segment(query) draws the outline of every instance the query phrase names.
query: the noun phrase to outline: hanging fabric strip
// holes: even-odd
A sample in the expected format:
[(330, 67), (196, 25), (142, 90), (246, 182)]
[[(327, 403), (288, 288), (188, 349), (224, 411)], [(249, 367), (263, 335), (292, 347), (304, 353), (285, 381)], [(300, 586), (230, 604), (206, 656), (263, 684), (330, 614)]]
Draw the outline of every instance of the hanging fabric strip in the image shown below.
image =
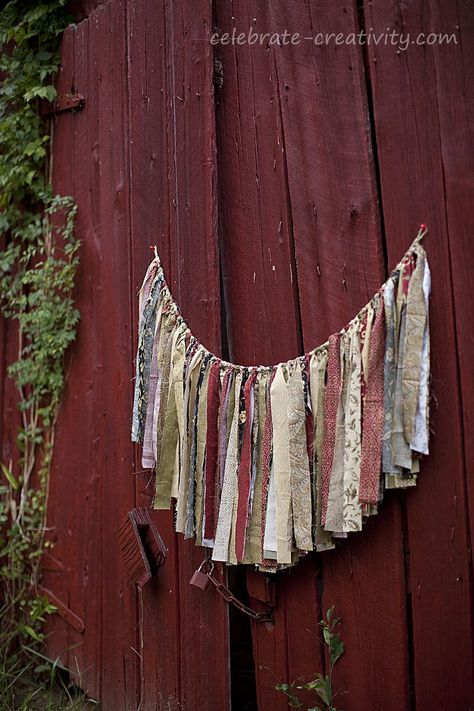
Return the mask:
[(245, 408), (244, 412), (242, 445), (240, 455), (240, 461), (238, 471), (238, 500), (237, 509), (235, 553), (237, 560), (241, 562), (244, 559), (247, 528), (249, 513), (249, 508), (252, 474), (252, 443), (253, 421), (253, 388), (257, 374), (257, 370), (253, 370), (246, 381), (244, 388), (244, 404)]
[(241, 366), (221, 360), (198, 342), (187, 326), (166, 283), (158, 257), (149, 266), (139, 293), (138, 341), (132, 422), (132, 440), (143, 444), (142, 467), (156, 469), (154, 508), (167, 509), (176, 501), (175, 530), (211, 549), (212, 559), (230, 564), (249, 563), (268, 573), (295, 564), (300, 557), (313, 550), (323, 551), (334, 547), (335, 541), (361, 529), (365, 519), (377, 512), (385, 489), (410, 487), (416, 483), (422, 455), (428, 454), (430, 349), (428, 307), (431, 279), (426, 255), (420, 243), (426, 229), (421, 229), (413, 244), (371, 301), (338, 333), (332, 334), (327, 342), (302, 356), (274, 366)]
[(428, 387), (430, 366), (429, 349), (430, 342), (429, 335), (429, 318), (428, 314), (429, 306), (429, 298), (431, 287), (431, 276), (429, 266), (427, 260), (425, 260), (425, 268), (423, 282), (423, 291), (425, 302), (426, 317), (423, 337), (421, 361), (420, 376), (419, 395), (415, 420), (415, 429), (413, 438), (410, 444), (412, 450), (427, 455), (429, 451), (428, 448)]
[(359, 496), (361, 461), (361, 358), (359, 334), (359, 323), (356, 322), (350, 332), (350, 339), (348, 365), (348, 385), (345, 406), (344, 437), (344, 464), (343, 487), (343, 531), (347, 533), (353, 531), (360, 531), (362, 527), (362, 510), (359, 500)]
[(395, 335), (396, 322), (395, 291), (396, 284), (395, 277), (388, 281), (383, 295), (384, 301), (384, 310), (386, 322), (386, 338), (384, 358), (384, 428), (382, 444), (382, 472), (389, 473), (393, 472), (392, 432), (393, 424), (393, 412), (397, 371), (396, 367), (397, 359), (397, 343)]
[(273, 440), (273, 459), (275, 498), (277, 563), (291, 564), (292, 536), (290, 460), (288, 418), (288, 389), (283, 365), (279, 365), (277, 369), (271, 388), (271, 405)]
[(253, 447), (255, 474), (251, 495), (250, 518), (248, 526), (248, 535), (243, 563), (258, 564), (262, 561), (263, 554), (261, 536), (262, 526), (262, 486), (263, 464), (263, 442), (266, 412), (267, 373), (259, 372), (255, 385), (255, 397)]
[(184, 533), (187, 522), (190, 481), (190, 469), (192, 453), (192, 436), (193, 432), (192, 421), (194, 410), (195, 387), (199, 373), (203, 352), (199, 349), (194, 349), (190, 346), (185, 358), (185, 371), (183, 405), (183, 428), (180, 443), (180, 466), (179, 489), (176, 511), (176, 523), (175, 527), (177, 532)]
[(159, 383), (160, 377), (158, 365), (158, 358), (161, 318), (162, 312), (162, 304), (159, 304), (155, 324), (155, 329), (152, 350), (152, 355), (150, 364), (148, 397), (145, 420), (142, 453), (142, 465), (143, 469), (156, 467), (156, 442), (154, 432), (155, 408), (159, 407)]
[(205, 454), (206, 452), (205, 469), (204, 500), (204, 530), (203, 535), (204, 539), (209, 540), (214, 539), (215, 521), (214, 513), (216, 480), (218, 456), (218, 424), (220, 388), (220, 361), (214, 361), (210, 368), (208, 381), (207, 400), (207, 420)]
[(204, 510), (204, 489), (205, 485), (204, 478), (205, 453), (207, 434), (207, 416), (208, 394), (208, 384), (210, 372), (210, 358), (208, 355), (204, 360), (201, 380), (198, 393), (198, 402), (196, 424), (196, 455), (194, 472), (195, 486), (195, 503), (194, 501), (195, 515), (196, 545), (202, 545), (202, 534)]
[[(156, 314), (156, 308), (161, 292), (161, 280), (156, 275), (158, 264), (152, 263), (148, 270), (141, 290), (143, 307), (139, 321), (139, 341), (136, 362), (136, 374), (132, 423), (132, 441), (141, 443), (143, 438), (148, 398), (150, 363), (152, 355)], [(153, 278), (152, 285), (148, 285)]]
[(406, 336), (404, 345), (405, 351), (403, 357), (404, 365), (402, 377), (403, 419), (403, 428), (405, 439), (409, 444), (413, 438), (416, 412), (419, 399), (419, 391), (422, 359), (423, 341), (426, 319), (426, 309), (423, 288), (423, 282), (425, 267), (425, 259), (421, 253), (417, 253), (416, 266), (409, 282), (406, 309)]
[(342, 335), (340, 342), (339, 358), (340, 360), (339, 369), (341, 381), (337, 406), (335, 429), (335, 438), (328, 494), (328, 502), (325, 521), (325, 530), (337, 534), (343, 533), (343, 489), (344, 467), (345, 421), (345, 405), (349, 383), (349, 366), (348, 362), (350, 342), (347, 333)]
[(337, 416), (342, 380), (341, 375), (340, 348), (341, 334), (335, 334), (329, 338), (327, 374), (327, 381), (324, 398), (324, 431), (321, 492), (321, 522), (325, 527), (328, 504), (330, 483), (336, 438)]
[(383, 380), (384, 374), (385, 326), (384, 304), (383, 299), (379, 297), (375, 309), (375, 318), (371, 327), (369, 341), (367, 370), (365, 375), (366, 385), (363, 409), (362, 443), (361, 456), (361, 468), (359, 494), (359, 502), (366, 504), (377, 504), (380, 498), (380, 483), (381, 461), (384, 415), (384, 408), (383, 404), (384, 390)]
[(316, 551), (322, 551), (335, 547), (331, 534), (325, 531), (321, 522), (322, 495), (321, 497), (324, 429), (324, 401), (325, 379), (328, 357), (327, 349), (312, 356), (310, 363), (310, 387), (314, 426), (313, 467), (314, 476), (313, 489), (313, 498), (316, 503), (313, 512), (313, 532)]
[(233, 383), (234, 397), (234, 407), (229, 435), (228, 445), (225, 460), (224, 475), (218, 520), (212, 559), (216, 561), (227, 562), (229, 554), (229, 544), (231, 532), (235, 491), (235, 484), (237, 475), (238, 461), (239, 431), (239, 409), (242, 374), (238, 372)]
[(303, 551), (309, 551), (313, 550), (312, 528), (311, 485), (308, 452), (306, 434), (306, 416), (305, 395), (301, 361), (297, 361), (289, 368), (288, 385), (288, 420), (289, 438), (291, 506), (296, 547)]

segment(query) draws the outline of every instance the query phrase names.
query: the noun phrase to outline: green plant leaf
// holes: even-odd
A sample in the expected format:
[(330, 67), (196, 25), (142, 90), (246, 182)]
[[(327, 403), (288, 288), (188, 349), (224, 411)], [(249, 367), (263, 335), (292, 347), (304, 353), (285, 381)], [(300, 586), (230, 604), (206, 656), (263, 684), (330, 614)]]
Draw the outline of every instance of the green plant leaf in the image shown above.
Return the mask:
[(338, 634), (333, 634), (332, 637), (330, 647), (330, 660), (332, 665), (334, 665), (336, 661), (340, 658), (344, 651), (344, 644)]
[(11, 471), (5, 464), (1, 463), (0, 464), (1, 468), (4, 475), (8, 481), (11, 487), (16, 491), (19, 487), (19, 483)]
[[(275, 685), (275, 689), (284, 693), (287, 697), (290, 708), (295, 709), (300, 709), (304, 706), (300, 700), (293, 690), (295, 687), (295, 681), (291, 684), (284, 683)], [(296, 688), (301, 688), (300, 686)]]
[(41, 642), (42, 638), (31, 626), (27, 625), (23, 625), (23, 631), (25, 632), (37, 642)]
[(313, 689), (320, 697), (323, 702), (329, 706), (332, 705), (332, 692), (330, 680), (328, 676), (323, 677), (321, 675), (314, 683)]

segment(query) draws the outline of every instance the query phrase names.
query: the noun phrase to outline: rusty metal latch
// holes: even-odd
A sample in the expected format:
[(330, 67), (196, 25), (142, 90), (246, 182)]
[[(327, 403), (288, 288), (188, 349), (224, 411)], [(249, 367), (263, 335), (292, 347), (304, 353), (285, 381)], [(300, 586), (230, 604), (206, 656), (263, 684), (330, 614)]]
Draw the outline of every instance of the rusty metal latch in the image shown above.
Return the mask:
[(234, 596), (230, 589), (226, 585), (213, 575), (214, 564), (207, 555), (189, 581), (191, 585), (199, 588), (205, 592), (211, 582), (217, 592), (227, 603), (232, 605), (249, 617), (257, 622), (274, 623), (274, 616), (273, 612), (274, 604), (265, 604), (265, 610), (254, 610)]
[(42, 108), (40, 112), (43, 115), (56, 115), (60, 113), (71, 111), (71, 112), (79, 110), (83, 108), (85, 104), (85, 96), (80, 93), (63, 93), (58, 95), (57, 99), (54, 102), (45, 104)]

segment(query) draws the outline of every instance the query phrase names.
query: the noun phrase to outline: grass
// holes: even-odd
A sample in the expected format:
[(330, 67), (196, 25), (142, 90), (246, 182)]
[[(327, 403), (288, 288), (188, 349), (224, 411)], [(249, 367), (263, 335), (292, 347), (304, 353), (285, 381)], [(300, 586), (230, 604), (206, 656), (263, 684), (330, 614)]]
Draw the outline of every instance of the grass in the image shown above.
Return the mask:
[(81, 711), (92, 710), (96, 711), (101, 708), (98, 703), (88, 698), (83, 691), (72, 682), (68, 670), (61, 666), (58, 660), (52, 662), (35, 650), (28, 648), (30, 655), (30, 662), (25, 666), (25, 654), (10, 658), (0, 671), (0, 705), (1, 711)]

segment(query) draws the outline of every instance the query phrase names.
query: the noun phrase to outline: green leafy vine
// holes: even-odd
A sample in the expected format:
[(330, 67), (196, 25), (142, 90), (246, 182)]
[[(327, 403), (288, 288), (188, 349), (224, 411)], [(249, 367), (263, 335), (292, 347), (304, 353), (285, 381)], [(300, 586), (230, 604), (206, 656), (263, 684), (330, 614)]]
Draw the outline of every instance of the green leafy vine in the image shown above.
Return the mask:
[(295, 681), (289, 684), (285, 683), (276, 685), (276, 689), (287, 695), (289, 707), (293, 709), (303, 709), (303, 704), (297, 694), (297, 690), (306, 690), (314, 692), (318, 698), (318, 703), (323, 702), (323, 707), (315, 706), (307, 711), (338, 711), (334, 705), (336, 695), (333, 689), (332, 678), (334, 667), (344, 652), (344, 644), (336, 630), (337, 627), (340, 623), (340, 618), (334, 616), (334, 605), (326, 612), (326, 618), (320, 621), (320, 625), (322, 629), (324, 643), (327, 647), (328, 667), (328, 673), (324, 675), (318, 672), (314, 679), (305, 683), (299, 683)]
[(18, 393), (19, 421), (15, 448), (9, 461), (1, 461), (0, 491), (0, 697), (14, 709), (14, 690), (18, 680), (31, 665), (24, 656), (38, 649), (43, 641), (42, 622), (55, 609), (38, 590), (41, 559), (48, 542), (45, 536), (48, 486), (56, 420), (65, 378), (65, 352), (75, 337), (79, 315), (72, 296), (77, 268), (79, 243), (74, 234), (75, 204), (73, 198), (54, 194), (51, 182), (51, 120), (41, 115), (40, 106), (57, 98), (54, 80), (60, 63), (59, 49), (62, 33), (71, 20), (64, 0), (54, 0), (33, 3), (23, 0), (11, 0), (0, 11), (0, 245), (0, 306), (9, 334), (18, 344), (17, 359), (8, 365), (8, 375), (14, 382)]

